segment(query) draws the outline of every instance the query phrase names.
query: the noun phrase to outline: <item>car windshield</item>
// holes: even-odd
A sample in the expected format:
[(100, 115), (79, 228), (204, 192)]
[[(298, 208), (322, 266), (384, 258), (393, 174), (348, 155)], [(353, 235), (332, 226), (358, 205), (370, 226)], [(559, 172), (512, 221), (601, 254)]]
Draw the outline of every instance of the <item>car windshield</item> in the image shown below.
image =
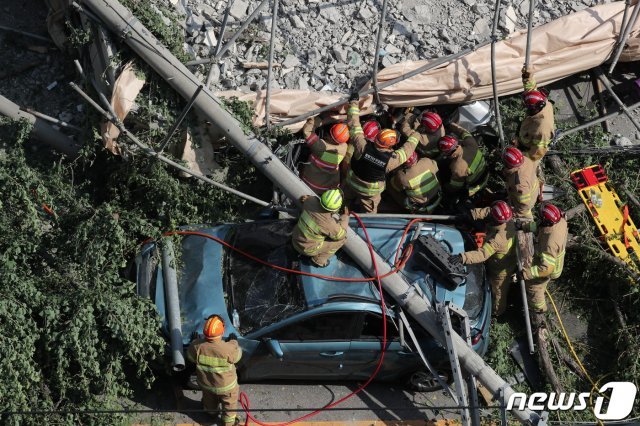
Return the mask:
[[(224, 263), (224, 281), (226, 302), (230, 317), (233, 317), (233, 309), (238, 312), (240, 320), (239, 332), (245, 334), (279, 321), (305, 309), (306, 308), (299, 275), (290, 274), (261, 264), (226, 247)], [(292, 269), (299, 269), (293, 250), (289, 243), (291, 230), (294, 223), (290, 221), (274, 221), (272, 222), (252, 222), (232, 227), (225, 240), (235, 247), (269, 263)]]

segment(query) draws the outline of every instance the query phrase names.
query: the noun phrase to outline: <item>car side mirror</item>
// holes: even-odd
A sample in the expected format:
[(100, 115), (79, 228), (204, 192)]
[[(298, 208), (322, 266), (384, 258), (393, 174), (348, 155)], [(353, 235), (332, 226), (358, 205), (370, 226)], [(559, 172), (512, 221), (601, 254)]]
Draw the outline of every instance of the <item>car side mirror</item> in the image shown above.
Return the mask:
[(278, 340), (273, 339), (269, 338), (265, 338), (264, 341), (271, 355), (280, 360), (284, 359), (284, 354), (281, 346)]

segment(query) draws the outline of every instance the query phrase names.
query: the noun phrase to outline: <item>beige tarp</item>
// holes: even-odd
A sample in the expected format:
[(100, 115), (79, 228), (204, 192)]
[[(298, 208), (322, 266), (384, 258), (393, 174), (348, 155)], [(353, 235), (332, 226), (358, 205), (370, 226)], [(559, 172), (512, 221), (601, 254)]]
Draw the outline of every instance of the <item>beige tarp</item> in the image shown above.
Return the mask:
[[(623, 1), (588, 8), (535, 28), (532, 34), (531, 66), (539, 83), (546, 84), (600, 65), (610, 57), (617, 41), (625, 5)], [(430, 70), (380, 91), (381, 101), (391, 106), (413, 106), (443, 103), (456, 103), (492, 97), (492, 81), (490, 61), (490, 44), (446, 65)], [(522, 91), (521, 72), (526, 44), (526, 34), (514, 33), (506, 40), (496, 43), (496, 77), (499, 95), (508, 95)], [(293, 90), (273, 90), (271, 97), (271, 114), (273, 120), (285, 120), (337, 101), (344, 95), (330, 93)], [(405, 62), (388, 67), (378, 74), (379, 85), (417, 68), (429, 61)], [(256, 112), (253, 124), (262, 125), (264, 120), (264, 91), (258, 93), (240, 94), (236, 92), (220, 92), (219, 97), (237, 96), (241, 99), (255, 102)], [(640, 19), (632, 31), (621, 61), (631, 61), (640, 60)], [(299, 130), (304, 123), (299, 123), (289, 128), (293, 131)], [(372, 103), (369, 97), (365, 105)]]

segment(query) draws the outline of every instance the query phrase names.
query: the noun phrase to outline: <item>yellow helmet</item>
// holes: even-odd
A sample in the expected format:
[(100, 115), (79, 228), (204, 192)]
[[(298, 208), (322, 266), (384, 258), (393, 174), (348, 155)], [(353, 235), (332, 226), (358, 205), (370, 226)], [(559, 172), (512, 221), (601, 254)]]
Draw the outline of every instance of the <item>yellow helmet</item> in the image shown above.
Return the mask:
[(320, 201), (322, 207), (326, 210), (332, 212), (337, 212), (341, 208), (343, 200), (343, 195), (342, 190), (338, 189), (329, 189), (322, 194)]

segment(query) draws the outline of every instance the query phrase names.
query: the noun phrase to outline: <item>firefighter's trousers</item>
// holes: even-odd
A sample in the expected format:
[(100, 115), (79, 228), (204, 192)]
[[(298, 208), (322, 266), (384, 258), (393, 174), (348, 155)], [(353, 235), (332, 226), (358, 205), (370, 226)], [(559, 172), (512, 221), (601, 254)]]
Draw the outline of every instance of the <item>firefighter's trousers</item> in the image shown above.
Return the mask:
[(239, 392), (239, 386), (237, 386), (228, 393), (222, 394), (217, 394), (203, 389), (203, 395), (202, 402), (205, 410), (211, 410), (210, 415), (217, 416), (217, 410), (219, 410), (221, 404), (221, 415), (222, 421), (225, 426), (231, 426), (235, 424), (237, 416), (237, 412), (234, 411), (237, 407)]

